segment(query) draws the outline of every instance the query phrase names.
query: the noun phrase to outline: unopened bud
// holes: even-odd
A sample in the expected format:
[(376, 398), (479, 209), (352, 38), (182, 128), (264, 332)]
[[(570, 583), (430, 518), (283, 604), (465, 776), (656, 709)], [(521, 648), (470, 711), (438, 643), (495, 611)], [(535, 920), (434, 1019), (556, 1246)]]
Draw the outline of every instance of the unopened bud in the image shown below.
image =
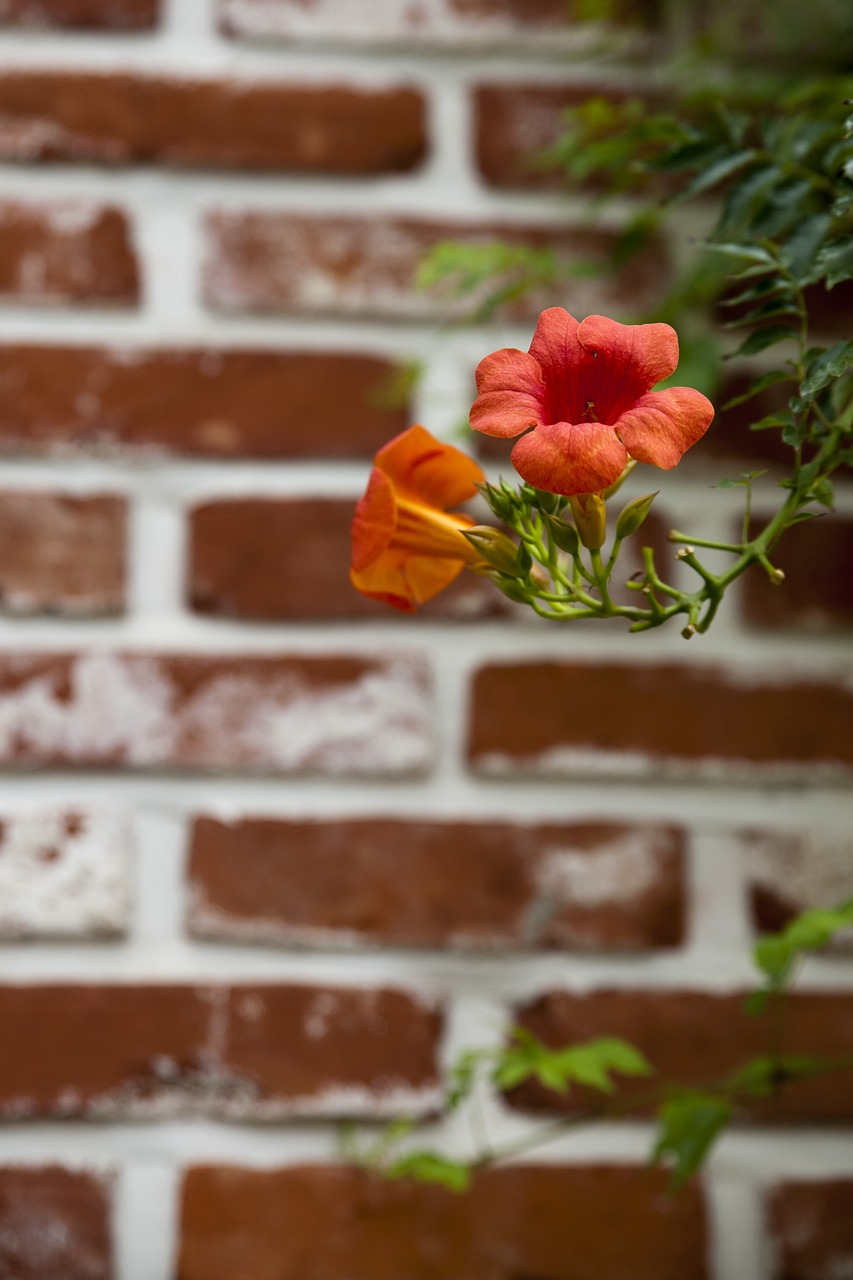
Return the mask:
[(630, 459), (622, 472), (615, 482), (606, 489), (603, 494), (604, 499), (607, 500), (613, 496), (621, 487), (636, 466), (636, 460)]
[(512, 514), (513, 508), (512, 504), (508, 497), (499, 489), (487, 482), (485, 482), (477, 486), (480, 492), (497, 518), (503, 520), (509, 520)]
[(554, 543), (561, 550), (574, 556), (578, 553), (580, 544), (577, 530), (574, 525), (567, 522), (556, 516), (547, 516), (547, 527)]
[(525, 574), (524, 566), (519, 564), (519, 548), (508, 535), (490, 526), (476, 526), (463, 531), (464, 535), (481, 557), (492, 567), (500, 572), (514, 577)]
[(775, 566), (769, 576), (771, 582), (775, 585), (781, 585), (785, 580), (785, 572), (781, 569)]
[(604, 543), (606, 535), (606, 508), (604, 499), (601, 494), (590, 494), (573, 495), (569, 499), (581, 543), (591, 551), (598, 551)]
[(624, 539), (638, 530), (645, 520), (657, 495), (658, 491), (638, 497), (628, 502), (618, 516), (615, 530), (617, 539)]

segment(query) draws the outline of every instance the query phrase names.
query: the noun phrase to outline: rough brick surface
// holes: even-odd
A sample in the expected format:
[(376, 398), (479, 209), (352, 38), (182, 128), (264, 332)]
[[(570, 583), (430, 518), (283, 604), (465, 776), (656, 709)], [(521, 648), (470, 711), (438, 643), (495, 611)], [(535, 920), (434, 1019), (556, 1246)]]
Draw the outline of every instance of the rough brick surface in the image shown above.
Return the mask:
[(774, 932), (783, 928), (800, 912), (853, 898), (853, 837), (850, 832), (829, 824), (823, 824), (808, 830), (785, 831), (771, 828), (745, 830), (738, 833), (749, 897), (750, 912), (754, 928), (760, 932)]
[(441, 1025), (441, 1014), (411, 996), (392, 990), (270, 986), (202, 987), (179, 986), (34, 985), (0, 987), (0, 1028), (4, 1043), (14, 1043), (17, 1051), (0, 1061), (0, 1115), (8, 1119), (39, 1117), (140, 1118), (199, 1115), (268, 1120), (294, 1114), (359, 1115), (434, 1108), (439, 1098), (435, 1056)]
[(676, 664), (640, 665), (541, 662), (492, 665), (481, 668), (474, 677), (468, 748), (469, 760), (479, 771), (504, 774), (515, 770), (550, 777), (602, 772), (630, 776), (844, 776), (853, 764), (853, 749), (847, 727), (853, 704), (853, 694), (840, 677), (836, 681), (792, 673)]
[(0, 0), (0, 23), (33, 28), (51, 27), (126, 31), (145, 30), (156, 26), (159, 16), (160, 0)]
[[(850, 571), (853, 560), (853, 519), (826, 514), (818, 519), (798, 525), (784, 536), (771, 553), (772, 563), (786, 574), (784, 584), (774, 586), (761, 567), (752, 568), (742, 581), (742, 614), (749, 624), (762, 627), (779, 626), (819, 632), (853, 627), (853, 575)], [(766, 522), (758, 519), (753, 527), (756, 535)]]
[(0, 1275), (9, 1280), (112, 1280), (114, 1273), (107, 1188), (101, 1180), (87, 1172), (73, 1171), (56, 1166), (0, 1167)]
[(369, 354), (255, 350), (109, 348), (0, 345), (0, 445), (9, 450), (36, 452), (75, 449), (169, 453), (217, 457), (310, 458), (368, 456), (409, 424), (406, 407), (387, 408), (378, 403), (395, 370), (392, 362)]
[[(695, 991), (599, 990), (585, 996), (551, 991), (517, 1011), (516, 1020), (548, 1044), (559, 1046), (607, 1035), (623, 1037), (647, 1055), (660, 1079), (694, 1085), (723, 1078), (751, 1058), (769, 1055), (778, 1037), (781, 1052), (831, 1058), (850, 1058), (853, 1053), (853, 994), (797, 993), (787, 996), (784, 1025), (778, 1036), (779, 1023), (768, 1017), (752, 1017), (745, 1012), (743, 995), (716, 995)], [(789, 1084), (769, 1101), (755, 1104), (754, 1117), (761, 1120), (853, 1124), (853, 1070), (853, 1066), (815, 1079)], [(510, 1098), (516, 1105), (537, 1110), (575, 1111), (580, 1104), (580, 1094), (559, 1095), (536, 1084), (524, 1084)], [(624, 1096), (631, 1097), (648, 1088), (648, 1081), (624, 1084)], [(601, 1094), (589, 1094), (585, 1105), (601, 1102)]]
[(189, 921), (192, 933), (205, 937), (296, 943), (491, 948), (644, 949), (681, 943), (684, 925), (683, 836), (677, 829), (604, 823), (541, 826), (489, 823), (439, 823), (373, 819), (332, 822), (291, 822), (250, 818), (231, 824), (203, 817), (194, 824), (189, 873), (192, 894)]
[[(502, 242), (553, 251), (556, 260), (563, 263), (603, 259), (613, 247), (614, 234), (601, 229), (550, 230), (539, 226), (465, 224), (383, 216), (369, 218), (310, 216), (277, 212), (236, 211), (213, 214), (207, 222), (208, 239), (205, 272), (205, 298), (212, 306), (229, 311), (286, 312), (384, 317), (415, 320), (471, 312), (480, 297), (475, 291), (456, 304), (435, 291), (415, 291), (415, 275), (427, 252), (446, 239), (474, 245)], [(662, 250), (652, 249), (627, 272), (571, 281), (571, 310), (581, 313), (621, 306), (635, 312), (659, 297), (667, 274)], [(505, 307), (503, 313), (530, 320), (554, 301), (553, 291), (542, 288)]]
[(41, 937), (94, 937), (119, 935), (127, 929), (130, 905), (130, 835), (127, 822), (117, 812), (47, 808), (0, 813), (0, 938)]
[(646, 98), (647, 94), (633, 94), (621, 86), (597, 82), (576, 84), (483, 84), (474, 91), (473, 101), (476, 160), (481, 174), (489, 184), (499, 187), (545, 188), (566, 186), (568, 179), (558, 166), (542, 163), (542, 155), (558, 141), (565, 129), (564, 112), (593, 98), (602, 97), (618, 103), (633, 96)]
[[(126, 215), (118, 208), (81, 202), (22, 203), (8, 200), (0, 203), (0, 293), (8, 301), (42, 305), (73, 303), (132, 305), (138, 301), (140, 290), (138, 267)], [(2, 138), (2, 112), (0, 108), (0, 134)]]
[(81, 498), (49, 492), (0, 490), (0, 610), (18, 614), (53, 612), (74, 615), (121, 613), (125, 602), (126, 500), (111, 496)]
[[(350, 531), (354, 512), (355, 499), (246, 499), (211, 501), (191, 511), (188, 595), (192, 606), (198, 612), (249, 619), (293, 621), (353, 618), (387, 620), (394, 617), (389, 607), (363, 597), (348, 580), (351, 551)], [(469, 621), (508, 614), (506, 598), (486, 579), (465, 571), (450, 587), (419, 611), (419, 616)]]
[(273, 82), (241, 84), (232, 80), (191, 80), (86, 72), (16, 71), (0, 74), (0, 155), (12, 160), (64, 160), (110, 164), (133, 162), (271, 171), (290, 171), (361, 175), (410, 169), (424, 157), (426, 145), (423, 98), (407, 88), (361, 90), (337, 85), (301, 87)]
[(457, 47), (498, 45), (516, 47), (519, 41), (540, 43), (550, 49), (555, 41), (573, 31), (572, 12), (567, 0), (442, 0), (418, 7), (400, 4), (398, 0), (372, 0), (369, 6), (358, 0), (284, 0), (219, 0), (218, 8), (221, 30), (239, 37), (330, 43), (377, 44), (402, 43)]
[(666, 1194), (664, 1181), (656, 1171), (616, 1166), (566, 1167), (524, 1165), (481, 1173), (466, 1196), (419, 1183), (378, 1181), (358, 1169), (329, 1166), (303, 1166), (263, 1171), (221, 1166), (192, 1167), (185, 1176), (178, 1280), (292, 1280), (322, 1280), (345, 1275), (353, 1280), (452, 1280), (464, 1276), (466, 1280), (626, 1280), (707, 1280), (706, 1223), (700, 1191), (690, 1186), (676, 1197)]
[(386, 660), (346, 656), (228, 657), (87, 652), (79, 654), (3, 654), (0, 658), (0, 760), (7, 764), (246, 770), (260, 772), (403, 775), (422, 770), (430, 759), (430, 729), (425, 673), (421, 663), (411, 658)]
[(839, 1280), (853, 1273), (853, 1179), (836, 1179), (827, 1181), (785, 1183), (772, 1190), (766, 1201), (766, 1221), (772, 1256), (767, 1280)]

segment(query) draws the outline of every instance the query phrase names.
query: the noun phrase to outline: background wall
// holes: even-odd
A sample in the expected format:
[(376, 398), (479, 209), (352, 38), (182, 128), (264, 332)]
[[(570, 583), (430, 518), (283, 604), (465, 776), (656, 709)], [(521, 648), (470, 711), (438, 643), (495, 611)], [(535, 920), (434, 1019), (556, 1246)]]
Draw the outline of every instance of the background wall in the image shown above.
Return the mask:
[[(429, 1188), (374, 1184), (338, 1163), (335, 1119), (429, 1112), (439, 1100), (439, 1069), (463, 1046), (497, 1044), (511, 1019), (562, 1041), (607, 1032), (634, 1037), (664, 1070), (707, 1079), (760, 1046), (739, 1011), (755, 928), (851, 893), (851, 491), (841, 493), (839, 516), (801, 530), (784, 563), (790, 590), (747, 579), (709, 635), (687, 646), (675, 630), (628, 638), (615, 627), (559, 629), (512, 614), (473, 576), (411, 621), (363, 601), (347, 585), (349, 520), (375, 448), (415, 419), (451, 440), (471, 401), (474, 363), (499, 345), (527, 346), (540, 301), (630, 319), (660, 289), (674, 245), (614, 282), (585, 280), (487, 325), (448, 332), (444, 304), (411, 286), (421, 253), (439, 238), (507, 234), (578, 260), (608, 240), (609, 226), (584, 227), (585, 193), (561, 193), (525, 157), (556, 135), (561, 107), (593, 90), (647, 85), (652, 60), (625, 4), (623, 25), (595, 52), (595, 31), (556, 0), (171, 0), (3, 0), (0, 54), (0, 593), (0, 936), (0, 1276), (46, 1280), (246, 1280), (480, 1276), (504, 1280), (838, 1277), (852, 1268), (851, 1090), (842, 1077), (800, 1088), (722, 1141), (702, 1182), (672, 1201), (643, 1166), (652, 1130), (639, 1121), (580, 1131), (482, 1180), (468, 1200)], [(660, 521), (721, 534), (738, 518), (738, 491), (710, 491), (770, 445), (729, 414), (666, 484)], [(788, 1021), (789, 1046), (833, 1053), (853, 1048), (853, 971), (843, 953), (809, 964)], [(399, 360), (426, 362), (415, 404), (396, 408), (380, 395)], [(529, 1111), (490, 1099), (488, 1129), (498, 1141), (529, 1132)], [(467, 1126), (453, 1120), (426, 1133), (450, 1155), (467, 1150)]]

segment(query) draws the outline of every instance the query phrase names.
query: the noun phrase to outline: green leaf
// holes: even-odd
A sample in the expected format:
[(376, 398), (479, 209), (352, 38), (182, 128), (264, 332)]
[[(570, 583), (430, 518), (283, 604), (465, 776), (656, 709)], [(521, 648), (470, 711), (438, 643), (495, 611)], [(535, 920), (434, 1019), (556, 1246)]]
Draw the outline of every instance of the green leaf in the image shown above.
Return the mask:
[(462, 1052), (450, 1068), (449, 1077), (449, 1086), (446, 1098), (446, 1106), (451, 1111), (459, 1107), (467, 1098), (475, 1085), (479, 1066), (486, 1059), (492, 1056), (492, 1051), (476, 1050), (468, 1050)]
[(754, 161), (757, 153), (751, 148), (732, 154), (724, 151), (717, 159), (707, 163), (710, 157), (706, 157), (702, 169), (675, 198), (674, 203), (678, 203), (691, 198), (715, 186)]
[(821, 351), (810, 359), (807, 368), (807, 373), (800, 387), (800, 396), (806, 400), (813, 400), (817, 394), (821, 390), (853, 364), (853, 341), (840, 341), (831, 348)]
[(763, 1098), (772, 1095), (781, 1085), (800, 1079), (807, 1079), (824, 1070), (826, 1064), (817, 1056), (801, 1054), (785, 1055), (768, 1055), (749, 1060), (728, 1078), (727, 1085), (736, 1093), (755, 1098)]
[(753, 243), (747, 243), (708, 241), (704, 245), (709, 250), (726, 256), (738, 258), (765, 265), (769, 268), (777, 266), (776, 259), (767, 250)]
[(753, 947), (753, 958), (756, 965), (774, 989), (781, 987), (787, 980), (797, 959), (805, 952), (812, 952), (820, 950), (827, 946), (839, 932), (853, 926), (853, 898), (833, 908), (809, 910), (799, 915), (779, 933), (760, 938)]
[(509, 1089), (533, 1077), (548, 1089), (564, 1094), (571, 1084), (583, 1085), (607, 1093), (613, 1092), (615, 1085), (611, 1075), (647, 1076), (654, 1070), (639, 1051), (625, 1041), (612, 1037), (605, 1037), (586, 1043), (558, 1049), (550, 1049), (524, 1028), (516, 1028), (511, 1041), (493, 1072), (493, 1081), (502, 1090)]
[(470, 1187), (471, 1173), (470, 1167), (460, 1162), (449, 1159), (429, 1150), (420, 1150), (402, 1157), (384, 1170), (384, 1175), (390, 1179), (402, 1179), (407, 1178), (424, 1183), (436, 1184), (458, 1193), (464, 1192)]
[(837, 284), (849, 279), (853, 274), (853, 237), (847, 236), (838, 238), (823, 248), (817, 258), (817, 265), (819, 269), (819, 278), (825, 278), (827, 288), (831, 289)]
[(758, 431), (781, 427), (786, 429), (794, 426), (794, 415), (786, 411), (766, 415), (749, 426), (751, 431)]
[(784, 381), (794, 381), (792, 373), (779, 370), (775, 370), (764, 374), (752, 381), (746, 391), (732, 398), (722, 406), (723, 412), (746, 402), (770, 387)]
[(753, 331), (731, 356), (738, 356), (755, 354), (775, 344), (793, 337), (793, 330), (788, 326), (777, 326), (772, 325)]
[(674, 1190), (679, 1188), (698, 1170), (716, 1139), (729, 1122), (733, 1111), (732, 1105), (725, 1100), (700, 1091), (684, 1091), (674, 1095), (661, 1105), (658, 1116), (660, 1133), (652, 1153), (653, 1162), (658, 1163), (665, 1159), (671, 1163), (671, 1184)]

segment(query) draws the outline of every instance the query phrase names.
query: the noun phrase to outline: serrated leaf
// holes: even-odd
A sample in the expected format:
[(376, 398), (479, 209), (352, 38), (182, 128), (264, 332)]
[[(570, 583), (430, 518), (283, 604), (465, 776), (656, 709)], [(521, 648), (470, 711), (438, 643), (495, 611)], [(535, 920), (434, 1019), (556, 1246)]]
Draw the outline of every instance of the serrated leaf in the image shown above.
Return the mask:
[(652, 1153), (653, 1162), (658, 1163), (665, 1159), (671, 1163), (671, 1184), (675, 1190), (681, 1186), (698, 1170), (716, 1139), (729, 1122), (733, 1109), (731, 1104), (713, 1095), (695, 1091), (685, 1091), (674, 1096), (663, 1103), (659, 1111), (660, 1134)]
[(776, 265), (776, 260), (766, 249), (751, 243), (745, 243), (714, 241), (709, 241), (704, 245), (707, 249), (726, 256), (738, 258), (772, 267)]
[(787, 428), (793, 426), (794, 422), (794, 418), (792, 414), (785, 411), (766, 415), (749, 426), (751, 431), (760, 431), (778, 427)]
[(464, 1192), (469, 1188), (471, 1180), (471, 1171), (468, 1165), (449, 1159), (433, 1151), (421, 1150), (402, 1157), (384, 1170), (385, 1176), (394, 1180), (408, 1178), (419, 1182), (439, 1185), (458, 1193)]
[(701, 170), (674, 199), (673, 203), (680, 203), (712, 188), (753, 162), (757, 154), (754, 149), (748, 148), (732, 155), (725, 150), (722, 154), (718, 153), (719, 158), (705, 164)]
[(779, 933), (762, 937), (754, 944), (753, 953), (754, 962), (773, 988), (781, 986), (787, 979), (796, 960), (802, 953), (820, 950), (829, 944), (838, 932), (853, 926), (853, 898), (834, 908), (809, 910), (800, 914)]
[(762, 375), (751, 382), (746, 391), (732, 398), (722, 406), (723, 412), (746, 402), (770, 387), (784, 381), (793, 381), (793, 376), (789, 373), (779, 370), (774, 370)]
[(509, 1089), (533, 1077), (548, 1089), (564, 1094), (571, 1084), (586, 1086), (609, 1094), (616, 1087), (611, 1075), (644, 1076), (652, 1072), (652, 1067), (639, 1051), (626, 1042), (614, 1037), (605, 1037), (582, 1044), (556, 1049), (549, 1048), (522, 1027), (513, 1032), (513, 1043), (509, 1044), (493, 1072), (493, 1081), (500, 1089)]
[(811, 400), (828, 384), (843, 373), (849, 366), (853, 365), (853, 341), (840, 341), (830, 348), (821, 352), (809, 361), (807, 374), (800, 387), (800, 395), (807, 400)]
[(789, 326), (778, 326), (770, 325), (752, 332), (731, 356), (739, 356), (756, 354), (782, 341), (792, 338), (793, 332)]

